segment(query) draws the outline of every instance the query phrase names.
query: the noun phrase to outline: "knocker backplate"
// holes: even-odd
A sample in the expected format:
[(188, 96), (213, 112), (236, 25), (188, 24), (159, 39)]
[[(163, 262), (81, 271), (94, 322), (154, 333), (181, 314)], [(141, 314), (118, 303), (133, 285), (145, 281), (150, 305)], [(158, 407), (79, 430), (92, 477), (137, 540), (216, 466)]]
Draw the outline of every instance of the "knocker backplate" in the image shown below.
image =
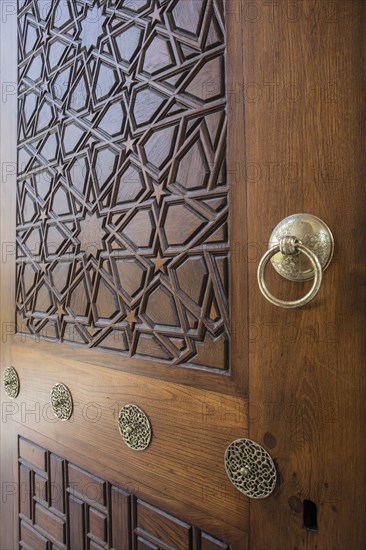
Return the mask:
[(14, 367), (9, 367), (4, 370), (3, 377), (3, 381), (4, 389), (6, 393), (9, 397), (13, 399), (17, 397), (19, 393), (20, 384), (19, 379), (17, 372)]
[(120, 435), (127, 446), (136, 451), (143, 451), (149, 446), (152, 435), (151, 426), (148, 418), (142, 409), (134, 404), (127, 404), (120, 410), (118, 424)]
[(268, 497), (273, 491), (275, 487), (277, 477), (275, 465), (270, 455), (265, 449), (255, 442), (249, 439), (238, 439), (230, 444), (226, 450), (225, 455), (225, 466), (227, 474), (230, 480), (238, 490), (253, 499), (262, 499)]
[(66, 421), (71, 417), (73, 409), (72, 397), (70, 392), (64, 384), (60, 383), (57, 383), (52, 387), (50, 396), (52, 409), (55, 415), (59, 420)]
[[(322, 267), (323, 271), (327, 268), (332, 258), (334, 249), (334, 241), (333, 236), (327, 224), (317, 217), (310, 214), (300, 213), (289, 216), (281, 221), (274, 229), (270, 238), (269, 248), (279, 244), (282, 238), (288, 236), (296, 237), (299, 241), (313, 252), (317, 257)], [(285, 255), (278, 251), (271, 260), (273, 267), (280, 275), (289, 280), (301, 282), (310, 279), (314, 278), (314, 270), (306, 256), (300, 253), (289, 255)]]

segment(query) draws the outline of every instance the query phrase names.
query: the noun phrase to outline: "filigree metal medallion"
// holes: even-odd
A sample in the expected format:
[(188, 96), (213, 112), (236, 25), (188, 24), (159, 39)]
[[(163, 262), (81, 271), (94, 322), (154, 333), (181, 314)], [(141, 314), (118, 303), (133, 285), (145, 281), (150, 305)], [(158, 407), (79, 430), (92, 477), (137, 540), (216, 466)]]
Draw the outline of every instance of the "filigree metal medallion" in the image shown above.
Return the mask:
[(9, 397), (13, 399), (17, 397), (19, 393), (19, 389), (20, 385), (19, 381), (19, 377), (14, 367), (9, 367), (4, 370), (3, 377), (3, 381), (4, 389), (6, 393)]
[(268, 497), (273, 491), (275, 487), (277, 477), (275, 465), (270, 455), (265, 449), (255, 442), (249, 439), (238, 439), (230, 444), (226, 450), (225, 455), (225, 466), (227, 474), (230, 480), (238, 490), (253, 499), (262, 499)]
[(143, 451), (149, 446), (152, 435), (151, 426), (149, 420), (144, 411), (134, 404), (127, 404), (120, 410), (118, 424), (120, 435), (127, 446), (136, 451)]
[(56, 417), (60, 420), (64, 421), (68, 420), (71, 416), (73, 411), (73, 405), (71, 393), (65, 385), (61, 383), (57, 383), (52, 387), (50, 396), (51, 398), (51, 405), (54, 413)]

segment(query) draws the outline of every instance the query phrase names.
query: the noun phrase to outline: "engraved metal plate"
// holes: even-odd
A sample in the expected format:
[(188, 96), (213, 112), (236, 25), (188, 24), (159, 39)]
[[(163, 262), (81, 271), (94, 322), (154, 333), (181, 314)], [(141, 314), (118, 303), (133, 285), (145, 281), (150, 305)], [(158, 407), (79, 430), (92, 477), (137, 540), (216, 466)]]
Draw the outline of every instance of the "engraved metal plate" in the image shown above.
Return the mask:
[(68, 420), (71, 416), (73, 411), (73, 405), (71, 393), (65, 385), (61, 383), (57, 383), (52, 387), (50, 396), (51, 398), (51, 405), (54, 413), (56, 417), (60, 420), (64, 421)]
[(145, 450), (150, 444), (152, 434), (150, 422), (143, 410), (134, 404), (127, 404), (120, 410), (118, 424), (120, 435), (127, 446), (134, 450), (139, 451)]
[(262, 499), (268, 497), (274, 490), (277, 478), (276, 468), (272, 459), (268, 452), (262, 447), (252, 440), (243, 438), (236, 440), (229, 445), (225, 453), (225, 466), (227, 474), (230, 480), (238, 490), (253, 499)]
[(6, 393), (9, 397), (13, 399), (17, 397), (19, 393), (19, 389), (20, 385), (19, 381), (19, 377), (14, 367), (9, 367), (4, 370), (3, 377), (3, 381), (4, 389)]
[[(296, 237), (299, 241), (316, 255), (322, 267), (323, 271), (327, 268), (332, 258), (334, 249), (334, 241), (333, 236), (327, 224), (317, 217), (310, 214), (300, 213), (289, 216), (281, 221), (275, 228), (270, 236), (269, 248), (279, 244), (282, 238), (288, 236)], [(280, 275), (289, 280), (301, 282), (310, 279), (314, 278), (314, 270), (309, 259), (302, 253), (285, 255), (279, 252), (272, 257), (271, 261), (273, 266)]]

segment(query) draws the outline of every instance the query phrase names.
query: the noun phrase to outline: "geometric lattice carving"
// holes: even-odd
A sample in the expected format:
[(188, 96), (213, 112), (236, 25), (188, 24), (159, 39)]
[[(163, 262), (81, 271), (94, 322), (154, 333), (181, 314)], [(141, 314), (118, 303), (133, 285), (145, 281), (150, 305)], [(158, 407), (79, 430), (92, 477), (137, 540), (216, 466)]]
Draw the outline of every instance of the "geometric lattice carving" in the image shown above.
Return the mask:
[[(19, 438), (19, 511), (20, 547), (25, 549), (94, 550), (124, 550), (132, 548), (177, 548), (184, 550), (192, 550), (192, 526), (177, 518), (137, 498), (123, 489), (73, 464), (53, 453), (23, 438)], [(197, 529), (197, 542), (203, 550), (229, 550), (229, 546)]]
[(118, 351), (123, 354), (175, 364), (226, 370), (229, 364), (228, 259), (228, 188), (226, 178), (225, 26), (223, 0), (166, 0), (126, 2), (119, 0), (41, 2), (28, 0), (19, 4), (19, 108), (17, 206), (17, 303), (18, 331), (54, 340)]

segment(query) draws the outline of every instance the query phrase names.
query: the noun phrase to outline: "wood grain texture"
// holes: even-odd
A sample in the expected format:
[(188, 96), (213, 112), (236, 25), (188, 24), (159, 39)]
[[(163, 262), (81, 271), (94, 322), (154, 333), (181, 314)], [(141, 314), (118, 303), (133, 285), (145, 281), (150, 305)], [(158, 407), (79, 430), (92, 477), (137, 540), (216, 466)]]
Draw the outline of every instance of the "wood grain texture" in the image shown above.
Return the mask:
[[(257, 255), (249, 264), (249, 312), (253, 335), (250, 348), (250, 437), (266, 446), (276, 461), (279, 475), (279, 486), (271, 499), (250, 504), (251, 532), (250, 547), (254, 549), (278, 550), (283, 548), (312, 549), (361, 550), (365, 545), (365, 414), (364, 339), (365, 307), (364, 267), (365, 263), (364, 152), (364, 132), (365, 94), (363, 73), (365, 46), (364, 31), (365, 3), (361, 1), (333, 2), (304, 1), (293, 3), (284, 0), (276, 3), (271, 12), (264, 2), (257, 2), (258, 13), (246, 11), (244, 39), (245, 63), (245, 82), (253, 84), (246, 88), (246, 140), (248, 177), (248, 241), (256, 244)], [(324, 219), (333, 231), (336, 245), (335, 256), (325, 275), (318, 298), (301, 310), (282, 310), (271, 305), (262, 297), (256, 285), (255, 271), (273, 228), (282, 219), (297, 212), (308, 212)], [(288, 299), (304, 294), (305, 285), (281, 280), (268, 269), (268, 283), (275, 294)], [(304, 529), (302, 515), (303, 499), (311, 499), (318, 506), (318, 531), (314, 533)], [(249, 9), (249, 2), (243, 2), (243, 9)]]
[[(27, 342), (27, 359), (24, 363), (24, 352), (20, 345), (12, 348), (12, 358), (23, 381), (22, 400), (18, 408), (11, 416), (15, 431), (32, 440), (35, 432), (42, 448), (53, 448), (54, 452), (81, 467), (69, 466), (68, 479), (74, 485), (91, 483), (95, 490), (94, 500), (102, 505), (106, 503), (106, 487), (97, 479), (86, 479), (80, 469), (85, 468), (102, 480), (106, 477), (122, 488), (134, 487), (133, 494), (204, 530), (213, 536), (229, 541), (242, 537), (246, 531), (248, 516), (248, 504), (244, 496), (240, 495), (227, 478), (223, 457), (228, 444), (247, 432), (245, 403), (242, 399), (151, 379), (147, 384), (140, 376), (122, 373), (117, 374), (112, 370), (95, 366), (92, 371), (77, 361), (72, 362), (72, 369), (60, 358), (44, 354), (42, 371), (36, 368), (40, 358), (34, 343), (34, 350)], [(118, 414), (123, 404), (137, 402), (150, 419), (153, 435), (150, 445), (144, 452), (133, 452), (123, 443), (118, 430)], [(50, 407), (50, 386), (59, 379), (61, 371), (73, 398), (74, 412), (70, 422), (57, 422)], [(39, 457), (40, 451), (31, 453), (23, 443), (27, 455), (35, 456), (38, 464), (45, 463)], [(48, 443), (43, 441), (42, 436), (47, 438)]]
[[(8, 98), (1, 121), (2, 155), (13, 162), (13, 170), (2, 184), (2, 240), (4, 256), (1, 297), (3, 324), (2, 368), (15, 361), (21, 372), (21, 396), (7, 412), (7, 437), (2, 429), (2, 444), (7, 453), (1, 480), (17, 480), (18, 435), (27, 458), (39, 456), (33, 482), (38, 521), (44, 526), (48, 512), (60, 519), (72, 508), (72, 525), (65, 528), (71, 547), (80, 547), (84, 531), (91, 531), (90, 548), (99, 549), (105, 521), (101, 508), (87, 518), (87, 504), (78, 494), (58, 495), (54, 488), (84, 471), (123, 488), (112, 492), (112, 512), (126, 492), (173, 518), (192, 526), (188, 542), (196, 549), (205, 544), (231, 545), (234, 550), (247, 546), (248, 505), (229, 483), (223, 465), (224, 450), (230, 441), (247, 433), (244, 381), (247, 374), (247, 339), (241, 337), (247, 322), (245, 272), (229, 266), (244, 266), (245, 258), (229, 254), (230, 244), (239, 245), (245, 240), (244, 198), (234, 167), (242, 156), (245, 145), (232, 123), (226, 137), (227, 122), (243, 123), (243, 102), (228, 102), (228, 89), (242, 79), (241, 25), (229, 11), (226, 23), (222, 0), (152, 2), (139, 0), (133, 4), (111, 0), (44, 4), (33, 0), (19, 3), (17, 27), (16, 2), (8, 2), (11, 13), (2, 23), (2, 64), (9, 82), (17, 82), (15, 53), (18, 34), (19, 104), (14, 91)], [(132, 400), (147, 410), (154, 429), (153, 441), (146, 455), (130, 455), (120, 438), (116, 422), (120, 406)], [(51, 545), (43, 527), (34, 530), (35, 509), (24, 506), (18, 533), (18, 495), (13, 492), (3, 510), (2, 547)], [(51, 384), (57, 378), (70, 386), (76, 411), (70, 423), (56, 425), (48, 404)], [(134, 506), (115, 520), (116, 530), (133, 521), (138, 511)], [(112, 530), (112, 545), (126, 549), (133, 543), (132, 534), (122, 538)], [(136, 547), (155, 547), (148, 530), (136, 538)], [(55, 548), (66, 544), (56, 521), (52, 530)], [(38, 453), (39, 447), (51, 453), (45, 468)], [(83, 417), (97, 412), (102, 406), (102, 423)], [(28, 465), (22, 464), (22, 479), (30, 475)], [(65, 471), (63, 459), (78, 465)], [(14, 326), (14, 307), (20, 313)], [(23, 442), (32, 440), (33, 452)], [(234, 215), (228, 214), (232, 202)], [(15, 153), (18, 139), (18, 164)]]

